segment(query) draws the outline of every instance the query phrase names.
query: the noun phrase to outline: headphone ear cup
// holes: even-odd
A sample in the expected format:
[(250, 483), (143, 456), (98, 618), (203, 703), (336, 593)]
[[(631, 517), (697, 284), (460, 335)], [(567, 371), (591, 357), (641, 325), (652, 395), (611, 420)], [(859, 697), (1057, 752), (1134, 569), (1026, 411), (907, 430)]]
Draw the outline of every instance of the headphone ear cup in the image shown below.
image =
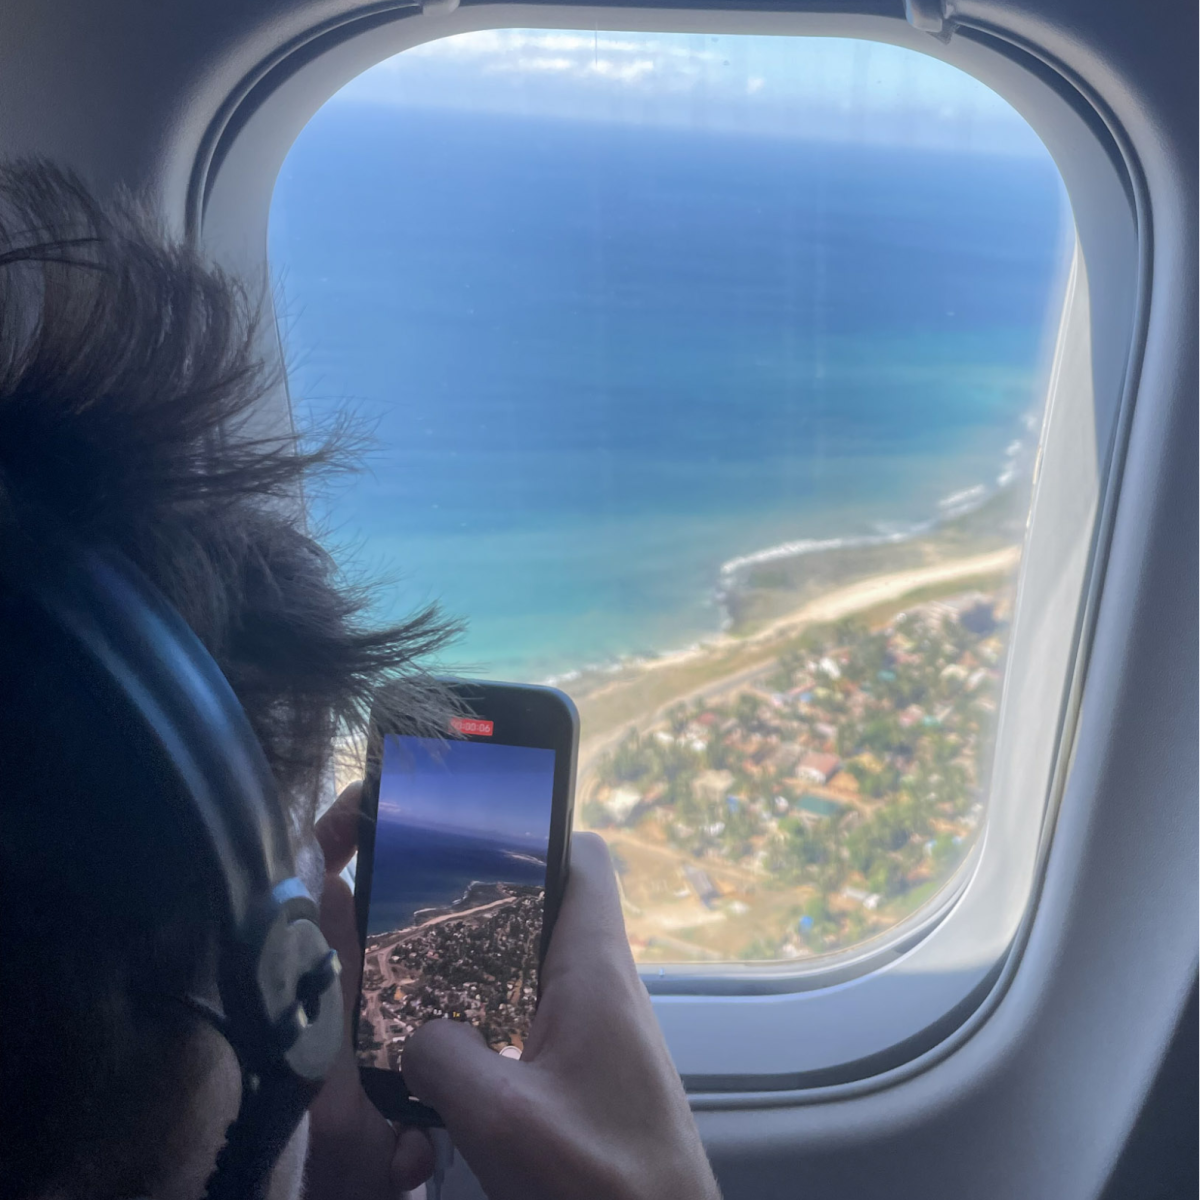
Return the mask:
[(289, 893), (267, 926), (260, 941), (254, 976), (257, 984), (259, 1009), (268, 1027), (266, 1042), (274, 1047), (274, 1053), (299, 1079), (318, 1084), (333, 1065), (344, 1035), (344, 1008), (340, 977), (341, 969), (337, 954), (328, 945), (318, 925), (316, 907), (297, 880), (289, 880), (275, 889), (275, 895)]

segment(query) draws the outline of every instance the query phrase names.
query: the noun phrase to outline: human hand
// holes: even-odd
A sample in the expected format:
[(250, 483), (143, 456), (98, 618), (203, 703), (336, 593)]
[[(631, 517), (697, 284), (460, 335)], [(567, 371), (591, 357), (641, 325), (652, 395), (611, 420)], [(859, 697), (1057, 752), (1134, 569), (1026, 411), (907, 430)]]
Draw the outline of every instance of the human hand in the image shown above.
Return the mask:
[(598, 835), (581, 833), (573, 837), (570, 876), (542, 973), (541, 1001), (520, 1061), (494, 1054), (473, 1027), (449, 1020), (430, 1021), (410, 1037), (401, 1060), (406, 1082), (415, 1095), (438, 1111), (459, 1150), (491, 1200), (719, 1200), (719, 1194), (682, 1087), (630, 953), (608, 850)]
[(327, 871), (321, 905), (321, 926), (328, 942), (338, 953), (341, 963), (346, 1027), (341, 1054), (310, 1109), (310, 1134), (305, 1193), (307, 1200), (395, 1200), (430, 1177), (434, 1163), (432, 1148), (425, 1133), (392, 1125), (379, 1112), (363, 1091), (352, 1045), (353, 1023), (358, 998), (361, 958), (352, 893), (339, 875), (356, 850), (361, 784), (351, 784), (316, 825), (316, 835), (324, 854)]

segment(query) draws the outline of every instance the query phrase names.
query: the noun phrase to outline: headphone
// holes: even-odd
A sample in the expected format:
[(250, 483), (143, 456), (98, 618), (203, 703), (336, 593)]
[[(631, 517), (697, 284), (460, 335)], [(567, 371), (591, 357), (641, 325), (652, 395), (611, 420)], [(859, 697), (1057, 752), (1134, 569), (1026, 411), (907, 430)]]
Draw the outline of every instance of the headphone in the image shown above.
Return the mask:
[(35, 563), (8, 564), (5, 573), (46, 618), (51, 646), (123, 721), (145, 735), (155, 770), (173, 781), (179, 823), (202, 848), (220, 918), (218, 980), (220, 1009), (196, 997), (176, 997), (219, 1030), (236, 1052), (243, 1078), (240, 1107), (208, 1183), (205, 1200), (258, 1200), (265, 1195), (271, 1170), (334, 1061), (344, 1033), (339, 960), (319, 930), (317, 906), (296, 873), (284, 812), (266, 758), (230, 685), (192, 630), (133, 564), (116, 551), (79, 546), (54, 535), (54, 553), (38, 552)]

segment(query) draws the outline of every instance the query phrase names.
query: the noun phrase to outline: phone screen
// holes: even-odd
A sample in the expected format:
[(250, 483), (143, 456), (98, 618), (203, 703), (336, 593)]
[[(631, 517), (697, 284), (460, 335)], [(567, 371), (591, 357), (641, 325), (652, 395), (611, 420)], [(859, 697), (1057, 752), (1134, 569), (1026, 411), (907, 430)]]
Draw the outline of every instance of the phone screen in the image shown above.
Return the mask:
[[(427, 1020), (447, 1017), (473, 1023), (494, 1050), (514, 1058), (520, 1055), (536, 1008), (552, 819), (556, 753), (554, 749), (387, 734), (383, 740), (366, 916), (365, 954), (357, 1040), (360, 1066), (397, 1070), (405, 1040)], [(486, 735), (487, 721), (462, 732)]]

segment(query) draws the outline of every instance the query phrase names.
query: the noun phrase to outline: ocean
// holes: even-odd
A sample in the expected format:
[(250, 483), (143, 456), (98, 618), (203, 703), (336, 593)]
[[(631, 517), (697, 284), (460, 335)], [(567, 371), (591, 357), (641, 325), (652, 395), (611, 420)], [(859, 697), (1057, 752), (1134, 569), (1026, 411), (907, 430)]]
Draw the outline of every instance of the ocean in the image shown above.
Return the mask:
[(372, 935), (408, 927), (418, 909), (445, 907), (463, 896), (471, 882), (545, 886), (546, 866), (526, 844), (410, 825), (402, 822), (381, 820), (377, 828), (367, 932)]
[(470, 623), (450, 661), (493, 677), (535, 680), (687, 645), (720, 629), (722, 566), (786, 543), (901, 535), (946, 512), (947, 497), (988, 495), (1032, 455), (1071, 226), (1061, 184), (1050, 158), (953, 153), (335, 102), (314, 117), (284, 164), (272, 209), (270, 245), (295, 412), (303, 425), (349, 405), (376, 437), (367, 472), (312, 500), (315, 517), (364, 569), (387, 576), (378, 611), (394, 617), (431, 598)]

